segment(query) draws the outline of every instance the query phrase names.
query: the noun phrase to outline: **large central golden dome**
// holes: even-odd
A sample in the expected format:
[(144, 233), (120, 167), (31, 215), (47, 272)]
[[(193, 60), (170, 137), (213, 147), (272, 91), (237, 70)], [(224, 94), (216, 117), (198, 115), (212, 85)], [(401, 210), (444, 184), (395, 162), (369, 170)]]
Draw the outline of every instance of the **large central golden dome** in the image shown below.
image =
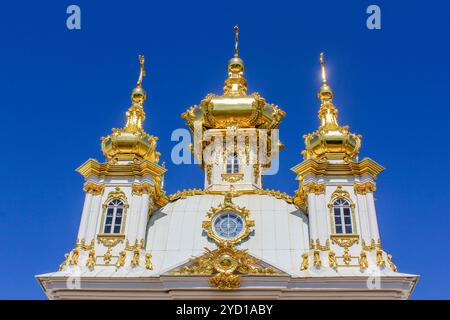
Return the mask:
[(221, 129), (233, 126), (239, 128), (251, 128), (272, 129), (277, 128), (282, 119), (286, 115), (284, 111), (274, 104), (269, 104), (257, 93), (247, 94), (247, 82), (244, 76), (244, 62), (238, 55), (238, 30), (235, 26), (236, 40), (235, 53), (233, 57), (228, 63), (228, 78), (226, 79), (222, 95), (209, 94), (202, 100), (200, 104), (192, 107), (181, 115), (185, 119), (187, 124), (193, 131), (195, 122), (199, 121), (204, 129)]

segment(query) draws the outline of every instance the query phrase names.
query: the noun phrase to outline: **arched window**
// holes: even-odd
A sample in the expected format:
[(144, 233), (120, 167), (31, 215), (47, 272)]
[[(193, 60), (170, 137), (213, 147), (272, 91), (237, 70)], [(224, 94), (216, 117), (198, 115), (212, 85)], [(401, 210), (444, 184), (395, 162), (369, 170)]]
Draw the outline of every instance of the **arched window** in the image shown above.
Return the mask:
[(230, 153), (232, 154), (228, 154), (227, 158), (226, 171), (227, 174), (232, 174), (239, 173), (239, 162), (238, 155), (235, 153)]
[(114, 199), (107, 205), (106, 212), (104, 227), (104, 234), (120, 234), (122, 225), (124, 210), (124, 203), (118, 199)]
[(337, 198), (333, 203), (334, 222), (335, 226), (335, 234), (352, 234), (353, 232), (351, 209), (350, 203), (345, 199), (341, 198)]

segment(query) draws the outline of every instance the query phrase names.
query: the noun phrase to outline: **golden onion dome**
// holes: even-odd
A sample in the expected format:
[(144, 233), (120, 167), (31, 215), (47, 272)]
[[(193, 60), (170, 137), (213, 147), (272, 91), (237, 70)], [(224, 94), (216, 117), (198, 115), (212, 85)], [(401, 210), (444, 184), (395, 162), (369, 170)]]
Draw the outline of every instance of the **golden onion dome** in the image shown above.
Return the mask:
[(314, 159), (318, 161), (337, 159), (347, 161), (354, 161), (358, 154), (361, 146), (361, 136), (349, 132), (348, 126), (340, 126), (337, 119), (338, 111), (332, 101), (333, 97), (333, 92), (331, 88), (327, 83), (325, 70), (323, 52), (320, 57), (322, 76), (322, 84), (318, 92), (318, 97), (321, 102), (318, 116), (321, 122), (317, 131), (304, 136), (306, 149), (302, 152), (305, 159)]
[(265, 99), (261, 97), (258, 93), (247, 95), (247, 82), (244, 76), (244, 62), (238, 55), (238, 34), (239, 30), (237, 26), (235, 28), (235, 51), (234, 56), (228, 61), (228, 77), (225, 81), (222, 95), (209, 94), (202, 100), (200, 104), (192, 107), (181, 116), (185, 119), (187, 124), (193, 131), (195, 122), (199, 121), (204, 129), (222, 129), (232, 126), (240, 128), (251, 128), (272, 129), (277, 127), (286, 113), (275, 105), (266, 103)]
[(146, 92), (142, 87), (142, 80), (145, 75), (144, 60), (144, 56), (139, 56), (141, 68), (136, 88), (132, 89), (131, 96), (132, 104), (126, 113), (126, 123), (124, 128), (112, 128), (112, 134), (106, 137), (102, 137), (102, 143), (101, 145), (102, 151), (109, 162), (114, 163), (121, 161), (140, 161), (145, 159), (154, 162), (158, 162), (160, 153), (156, 151), (156, 145), (157, 137), (147, 134), (143, 128), (143, 123), (145, 119), (145, 113), (143, 108), (143, 104), (146, 100), (147, 96)]

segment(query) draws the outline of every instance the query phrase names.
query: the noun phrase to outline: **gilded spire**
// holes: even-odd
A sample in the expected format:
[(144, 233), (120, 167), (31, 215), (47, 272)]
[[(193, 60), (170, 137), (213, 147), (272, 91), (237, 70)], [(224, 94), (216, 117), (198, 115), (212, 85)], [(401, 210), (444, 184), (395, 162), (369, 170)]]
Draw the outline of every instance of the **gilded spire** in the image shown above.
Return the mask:
[(318, 95), (319, 100), (323, 103), (327, 103), (332, 101), (333, 95), (332, 89), (329, 86), (327, 82), (326, 76), (326, 72), (324, 60), (324, 52), (320, 53), (321, 74), (322, 80), (322, 84), (319, 90)]
[(234, 29), (235, 33), (235, 50), (234, 57), (238, 57), (238, 50), (239, 34), (239, 29), (238, 25), (235, 25)]
[(147, 96), (146, 91), (142, 87), (143, 76), (146, 76), (145, 66), (144, 65), (145, 59), (143, 55), (139, 55), (140, 71), (136, 87), (132, 91), (131, 95), (132, 105), (129, 109), (126, 114), (126, 121), (125, 130), (132, 132), (143, 132), (143, 122), (145, 119), (145, 114), (144, 110), (142, 106), (145, 101)]
[(321, 128), (330, 129), (335, 129), (339, 127), (337, 117), (338, 112), (336, 108), (332, 102), (333, 94), (331, 87), (328, 85), (326, 77), (326, 72), (324, 60), (324, 56), (323, 51), (320, 55), (321, 73), (322, 80), (322, 84), (318, 92), (318, 97), (321, 102), (321, 106), (319, 112), (319, 118), (321, 122)]
[(139, 55), (140, 71), (140, 72), (137, 83), (137, 87), (140, 88), (142, 87), (142, 81), (144, 76), (146, 76), (146, 72), (144, 63), (145, 61), (145, 59), (143, 55)]
[(224, 92), (225, 95), (234, 96), (245, 96), (247, 92), (247, 83), (243, 75), (244, 69), (244, 63), (242, 59), (238, 55), (239, 33), (239, 29), (237, 24), (234, 28), (235, 36), (235, 50), (233, 58), (229, 60), (228, 65), (228, 79), (225, 81)]
[(325, 85), (327, 84), (326, 75), (325, 67), (324, 62), (324, 53), (322, 53), (324, 52), (320, 53), (321, 72), (322, 79), (322, 83)]

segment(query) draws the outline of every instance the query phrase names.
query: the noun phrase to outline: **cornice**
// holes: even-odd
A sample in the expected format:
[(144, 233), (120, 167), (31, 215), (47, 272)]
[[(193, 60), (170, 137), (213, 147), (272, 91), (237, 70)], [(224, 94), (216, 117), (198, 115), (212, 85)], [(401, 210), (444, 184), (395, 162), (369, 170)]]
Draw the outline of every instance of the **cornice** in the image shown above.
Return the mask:
[(141, 177), (147, 175), (154, 177), (158, 177), (164, 174), (167, 170), (159, 165), (147, 160), (142, 161), (137, 163), (123, 164), (112, 164), (107, 162), (101, 163), (94, 159), (89, 159), (87, 161), (75, 170), (82, 175), (85, 179), (90, 176), (94, 176), (99, 178), (110, 177)]
[(291, 169), (293, 171), (298, 175), (297, 179), (300, 177), (304, 177), (309, 174), (316, 176), (361, 176), (367, 174), (369, 174), (374, 180), (385, 168), (369, 158), (365, 158), (359, 162), (335, 163), (323, 162), (319, 162), (313, 159), (309, 159), (304, 161)]

